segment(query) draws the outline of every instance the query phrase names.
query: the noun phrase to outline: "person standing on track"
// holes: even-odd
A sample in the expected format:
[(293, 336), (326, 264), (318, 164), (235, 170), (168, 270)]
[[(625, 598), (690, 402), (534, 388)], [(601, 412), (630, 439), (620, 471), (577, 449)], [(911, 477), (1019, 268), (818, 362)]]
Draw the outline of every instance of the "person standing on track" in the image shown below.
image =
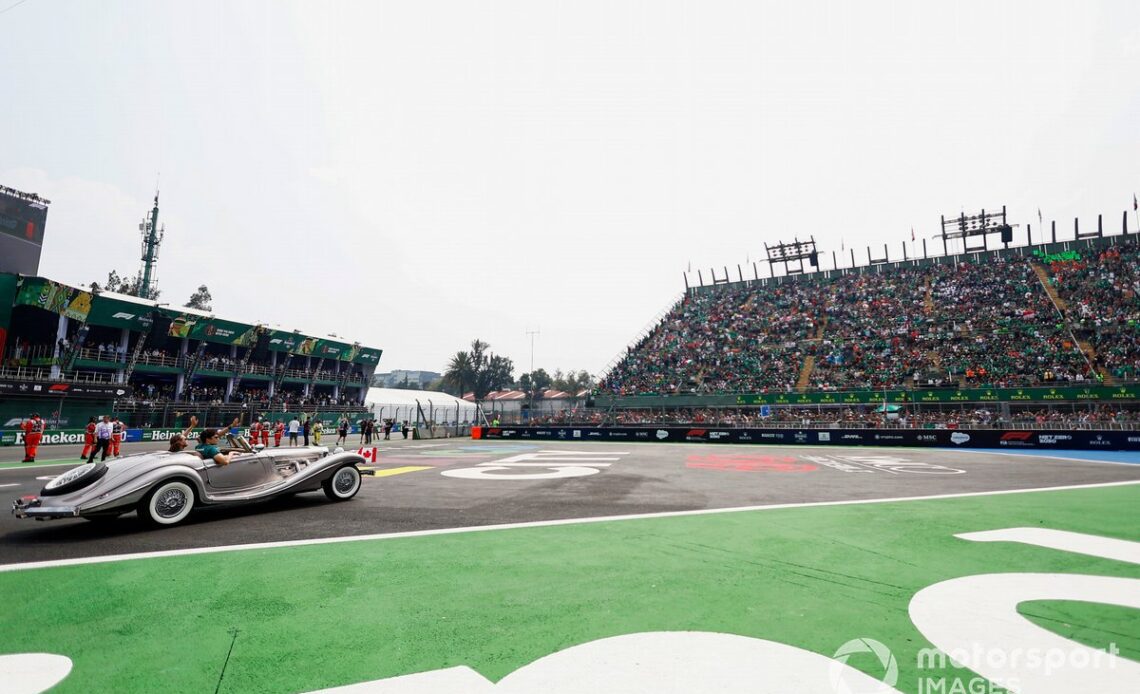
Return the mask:
[(84, 438), (84, 447), (80, 459), (85, 460), (94, 448), (96, 441), (95, 432), (97, 421), (96, 417), (90, 417), (88, 424), (86, 426)]
[(314, 444), (318, 446), (321, 445), (323, 430), (323, 425), (319, 419), (312, 424), (312, 431)]
[(102, 421), (97, 424), (95, 432), (96, 438), (96, 444), (94, 448), (87, 459), (88, 463), (94, 462), (95, 454), (102, 451), (101, 461), (105, 461), (110, 447), (113, 429), (110, 416), (104, 415)]
[(306, 416), (303, 423), (302, 427), (304, 447), (308, 447), (310, 444), (310, 435), (311, 427), (310, 418)]
[(46, 425), (43, 419), (37, 413), (33, 413), (30, 419), (20, 425), (24, 432), (24, 438), (25, 456), (22, 462), (34, 462)]
[(285, 426), (283, 420), (278, 420), (274, 428), (274, 435), (275, 447), (280, 447), (282, 438), (285, 430)]
[(269, 446), (270, 430), (273, 426), (272, 422), (268, 420), (263, 420), (260, 434), (262, 446), (267, 448)]
[(342, 416), (338, 423), (338, 430), (337, 428), (338, 437), (335, 445), (347, 445), (348, 425), (347, 417)]
[(300, 423), (295, 415), (290, 421), (288, 425), (289, 441), (290, 446), (296, 446), (298, 442), (298, 436), (300, 428)]
[(250, 426), (250, 433), (249, 437), (250, 445), (253, 446), (258, 444), (260, 438), (261, 426), (262, 426), (260, 420), (255, 419)]
[(120, 457), (121, 451), (121, 446), (125, 433), (125, 426), (116, 415), (112, 422), (111, 454), (115, 457)]

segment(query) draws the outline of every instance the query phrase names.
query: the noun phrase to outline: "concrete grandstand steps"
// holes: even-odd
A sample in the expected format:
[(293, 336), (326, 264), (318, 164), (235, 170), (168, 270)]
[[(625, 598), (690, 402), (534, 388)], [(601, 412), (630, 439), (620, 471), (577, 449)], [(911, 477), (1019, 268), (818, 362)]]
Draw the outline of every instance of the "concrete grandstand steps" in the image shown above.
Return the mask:
[[(1070, 319), (1068, 302), (1060, 296), (1056, 288), (1052, 283), (1048, 268), (1036, 262), (1030, 262), (1032, 269), (1039, 279), (1041, 285), (1055, 306), (1068, 321)], [(1070, 331), (1075, 343), (1091, 365), (1096, 365), (1097, 355), (1095, 348), (1088, 341), (1078, 338)], [(1116, 385), (1116, 379), (1103, 367), (1093, 367), (1101, 377), (1103, 385)]]
[(815, 334), (813, 339), (818, 340), (822, 340), (826, 329), (829, 322), (829, 317), (825, 316), (818, 326)]
[(1068, 307), (1067, 302), (1061, 297), (1051, 282), (1051, 278), (1048, 269), (1036, 262), (1030, 262), (1031, 266), (1033, 270), (1038, 277), (1042, 286), (1054, 304), (1062, 313), (1067, 315)]
[(796, 387), (797, 392), (805, 392), (808, 386), (815, 364), (815, 355), (807, 355), (805, 359), (797, 380)]
[[(815, 355), (808, 355), (805, 358), (797, 378), (796, 387), (797, 392), (804, 392), (807, 390), (816, 361)], [(809, 340), (813, 342), (818, 343), (822, 341), (830, 320), (828, 316), (824, 316), (822, 320), (817, 324), (815, 332)]]
[[(1094, 347), (1086, 340), (1078, 339), (1074, 334), (1074, 339), (1078, 347), (1084, 354), (1090, 363), (1094, 365), (1097, 363), (1097, 353)], [(1101, 376), (1103, 385), (1109, 386), (1116, 385), (1117, 381), (1104, 367), (1094, 367)]]

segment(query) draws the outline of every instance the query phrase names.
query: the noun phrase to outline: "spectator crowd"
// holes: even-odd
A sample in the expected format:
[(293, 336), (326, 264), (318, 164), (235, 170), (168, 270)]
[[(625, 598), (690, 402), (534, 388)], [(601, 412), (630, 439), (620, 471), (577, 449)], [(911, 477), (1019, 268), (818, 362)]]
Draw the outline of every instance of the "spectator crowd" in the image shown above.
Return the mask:
[(829, 278), (819, 275), (794, 277), (775, 285), (737, 284), (687, 294), (649, 334), (633, 345), (599, 385), (599, 391), (621, 395), (695, 393), (789, 392), (795, 389), (834, 391), (911, 387), (1017, 387), (1037, 385), (1100, 383), (1106, 378), (1135, 381), (1140, 360), (1140, 250), (1131, 242), (1053, 262), (1046, 267), (1047, 289), (1030, 258), (975, 258), (968, 262), (942, 262), (924, 266), (872, 267)]

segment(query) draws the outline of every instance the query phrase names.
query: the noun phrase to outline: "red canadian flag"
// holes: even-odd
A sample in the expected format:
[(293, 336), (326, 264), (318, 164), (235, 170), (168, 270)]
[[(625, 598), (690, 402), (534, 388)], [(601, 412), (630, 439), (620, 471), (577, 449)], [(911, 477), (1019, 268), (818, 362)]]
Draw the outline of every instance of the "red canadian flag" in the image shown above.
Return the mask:
[(365, 448), (360, 448), (357, 452), (364, 457), (366, 463), (378, 463), (379, 461), (378, 449), (375, 447), (367, 447)]

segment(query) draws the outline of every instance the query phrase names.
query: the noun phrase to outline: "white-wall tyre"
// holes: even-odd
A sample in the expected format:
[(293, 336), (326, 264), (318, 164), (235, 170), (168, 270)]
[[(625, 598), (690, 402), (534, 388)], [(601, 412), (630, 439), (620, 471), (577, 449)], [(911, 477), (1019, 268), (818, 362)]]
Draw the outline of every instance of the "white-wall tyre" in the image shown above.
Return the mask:
[(331, 477), (322, 483), (326, 496), (332, 501), (345, 501), (354, 497), (361, 487), (361, 475), (355, 465), (345, 465), (337, 470)]
[(193, 487), (187, 482), (180, 480), (171, 480), (159, 484), (141, 500), (138, 509), (138, 515), (143, 522), (149, 525), (163, 527), (174, 525), (182, 521), (190, 514), (195, 502), (195, 495)]

